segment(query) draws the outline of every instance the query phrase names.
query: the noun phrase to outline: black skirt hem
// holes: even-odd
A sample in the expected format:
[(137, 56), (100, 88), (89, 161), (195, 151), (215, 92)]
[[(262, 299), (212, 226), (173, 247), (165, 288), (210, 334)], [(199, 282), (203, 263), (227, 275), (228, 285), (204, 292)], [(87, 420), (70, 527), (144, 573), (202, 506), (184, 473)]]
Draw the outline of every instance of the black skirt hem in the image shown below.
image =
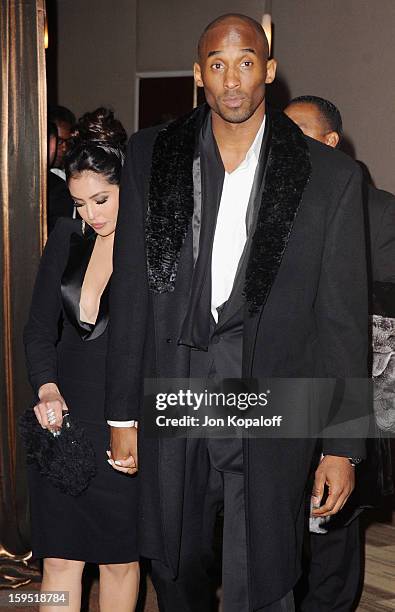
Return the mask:
[(55, 558), (79, 561), (99, 565), (117, 564), (130, 563), (140, 561), (140, 557), (137, 553), (128, 555), (123, 558), (117, 556), (116, 560), (113, 558), (104, 558), (106, 559), (95, 558), (90, 555), (85, 555), (69, 553), (54, 550), (43, 552), (45, 551), (33, 550), (32, 553), (32, 561), (39, 560), (46, 558)]

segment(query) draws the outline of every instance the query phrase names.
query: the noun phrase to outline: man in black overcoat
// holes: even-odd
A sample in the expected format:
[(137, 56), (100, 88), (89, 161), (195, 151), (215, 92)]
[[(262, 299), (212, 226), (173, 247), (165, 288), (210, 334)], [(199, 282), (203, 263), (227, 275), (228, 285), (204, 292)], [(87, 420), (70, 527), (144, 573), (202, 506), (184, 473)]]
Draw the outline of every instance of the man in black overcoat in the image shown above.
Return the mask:
[[(358, 486), (351, 501), (333, 522), (328, 523), (326, 534), (310, 533), (305, 573), (296, 593), (301, 612), (348, 612), (353, 609), (360, 592), (363, 555), (359, 521), (359, 515), (364, 507), (379, 505), (384, 495), (393, 493), (390, 440), (385, 437), (368, 440), (367, 450), (368, 458), (360, 468)], [(377, 310), (380, 295), (384, 290), (387, 295), (395, 280), (395, 195), (374, 187), (371, 183), (364, 182), (368, 246), (368, 269), (370, 292), (374, 299), (371, 312), (379, 314), (388, 314)], [(343, 133), (343, 124), (340, 111), (332, 102), (316, 96), (304, 95), (291, 100), (284, 111), (307, 135), (334, 148), (340, 146)]]
[[(316, 441), (309, 439), (154, 439), (144, 435), (143, 387), (145, 377), (169, 378), (360, 377), (367, 376), (367, 288), (360, 169), (350, 158), (308, 138), (283, 114), (266, 110), (264, 86), (275, 78), (275, 61), (268, 59), (268, 44), (260, 25), (245, 15), (225, 15), (208, 25), (199, 42), (199, 60), (194, 69), (197, 85), (205, 88), (207, 104), (170, 124), (137, 132), (130, 140), (121, 193), (121, 202), (114, 249), (114, 269), (111, 284), (111, 305), (106, 412), (110, 426), (113, 467), (132, 474), (138, 466), (141, 487), (139, 523), (141, 554), (152, 560), (152, 574), (162, 612), (207, 612), (210, 608), (209, 570), (213, 527), (217, 513), (223, 510), (223, 607), (225, 612), (294, 610), (292, 590), (299, 576), (307, 483)], [(346, 502), (355, 484), (352, 459), (364, 457), (364, 443), (353, 437), (323, 440), (324, 458), (316, 469), (314, 491), (318, 506), (327, 483), (330, 495), (314, 513), (323, 516), (336, 513)]]

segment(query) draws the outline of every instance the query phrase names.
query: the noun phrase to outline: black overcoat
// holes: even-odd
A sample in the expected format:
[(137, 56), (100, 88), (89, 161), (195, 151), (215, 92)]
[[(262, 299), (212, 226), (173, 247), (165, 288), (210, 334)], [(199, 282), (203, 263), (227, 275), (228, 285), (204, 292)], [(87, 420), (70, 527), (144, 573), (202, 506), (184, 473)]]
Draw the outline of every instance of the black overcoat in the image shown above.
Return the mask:
[(374, 281), (395, 283), (395, 196), (388, 192), (376, 188), (368, 184), (367, 189), (368, 215), (372, 276)]
[[(281, 113), (271, 113), (265, 183), (246, 273), (243, 357), (243, 376), (265, 377), (363, 377), (367, 375), (368, 322), (366, 263), (360, 169), (349, 157), (304, 136), (297, 126)], [(193, 166), (197, 135), (207, 108), (201, 107), (173, 123), (137, 132), (130, 140), (122, 184), (119, 217), (116, 233), (110, 305), (110, 335), (107, 368), (107, 419), (118, 420), (144, 419), (140, 412), (144, 376), (189, 377), (189, 348), (177, 345), (181, 324), (186, 313), (193, 267), (191, 222), (194, 201)], [(306, 483), (313, 449), (311, 440), (288, 440), (244, 439), (244, 458), (250, 588), (254, 610), (280, 598), (292, 588), (298, 578)], [(185, 440), (153, 440), (144, 437), (143, 427), (139, 431), (140, 527), (142, 555), (164, 561), (176, 576), (180, 544), (185, 461)], [(324, 452), (346, 456), (363, 455), (363, 444), (358, 440), (324, 440)]]

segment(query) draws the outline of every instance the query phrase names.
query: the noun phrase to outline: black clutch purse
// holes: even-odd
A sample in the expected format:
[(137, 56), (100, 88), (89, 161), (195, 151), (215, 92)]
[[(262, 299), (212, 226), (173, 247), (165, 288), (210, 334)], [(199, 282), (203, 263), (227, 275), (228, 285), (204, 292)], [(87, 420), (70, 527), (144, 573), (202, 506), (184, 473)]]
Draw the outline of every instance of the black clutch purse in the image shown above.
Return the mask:
[(96, 473), (96, 463), (95, 454), (92, 444), (81, 427), (70, 419), (69, 413), (64, 413), (62, 429), (56, 436), (47, 429), (42, 428), (38, 422), (33, 409), (29, 408), (21, 416), (19, 420), (19, 430), (24, 443), (28, 464), (34, 464), (41, 474), (64, 493), (76, 496), (85, 490)]

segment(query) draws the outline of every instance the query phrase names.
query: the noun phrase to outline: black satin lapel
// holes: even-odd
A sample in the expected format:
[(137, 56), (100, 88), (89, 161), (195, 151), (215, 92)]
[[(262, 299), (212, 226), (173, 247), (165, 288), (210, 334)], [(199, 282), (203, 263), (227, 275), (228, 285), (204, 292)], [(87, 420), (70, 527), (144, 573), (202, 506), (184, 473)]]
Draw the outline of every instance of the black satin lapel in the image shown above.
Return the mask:
[(251, 314), (255, 313), (265, 304), (276, 276), (284, 254), (303, 193), (311, 175), (311, 165), (307, 144), (301, 131), (284, 113), (276, 112), (268, 115), (271, 122), (268, 157), (262, 197), (247, 267), (246, 280), (244, 291)]
[(70, 322), (78, 329), (81, 328), (89, 334), (92, 326), (86, 323), (80, 323), (80, 317), (79, 306), (82, 284), (91, 255), (95, 244), (95, 240), (93, 235), (86, 239), (76, 233), (72, 233), (70, 239), (70, 246), (68, 262), (62, 278), (61, 289), (63, 304), (66, 315)]
[(96, 235), (93, 231), (87, 236), (83, 236), (73, 232), (70, 238), (70, 246), (68, 262), (61, 281), (61, 291), (64, 310), (67, 317), (70, 322), (77, 330), (83, 340), (91, 340), (97, 338), (106, 328), (108, 321), (108, 302), (109, 282), (107, 285), (101, 297), (99, 310), (97, 320), (95, 325), (80, 320), (80, 301), (82, 285), (85, 275), (95, 243)]
[(193, 250), (193, 260), (195, 265), (198, 258), (201, 228), (202, 218), (202, 191), (201, 170), (200, 155), (199, 151), (193, 162), (193, 173), (194, 195), (194, 209), (192, 219)]
[(193, 164), (197, 136), (208, 110), (208, 106), (204, 105), (165, 127), (157, 136), (153, 151), (146, 226), (147, 261), (149, 285), (151, 290), (157, 294), (174, 290), (181, 248), (186, 236), (189, 223), (193, 213), (194, 203)]
[(207, 122), (203, 127), (199, 142), (201, 177), (201, 195), (200, 199), (201, 211), (201, 222), (199, 235), (198, 254), (193, 273), (190, 298), (187, 312), (180, 332), (179, 344), (201, 349), (207, 350), (210, 336), (210, 320), (209, 315), (211, 307), (211, 256), (217, 216), (222, 192), (224, 177), (224, 169), (216, 143), (211, 130), (211, 123)]
[[(93, 340), (100, 336), (105, 330), (108, 324), (109, 318), (109, 294), (111, 279), (110, 279), (107, 284), (101, 296), (100, 300), (99, 309), (95, 325), (91, 325), (91, 332), (87, 335), (82, 338), (88, 341)], [(82, 323), (80, 320), (80, 326)]]

